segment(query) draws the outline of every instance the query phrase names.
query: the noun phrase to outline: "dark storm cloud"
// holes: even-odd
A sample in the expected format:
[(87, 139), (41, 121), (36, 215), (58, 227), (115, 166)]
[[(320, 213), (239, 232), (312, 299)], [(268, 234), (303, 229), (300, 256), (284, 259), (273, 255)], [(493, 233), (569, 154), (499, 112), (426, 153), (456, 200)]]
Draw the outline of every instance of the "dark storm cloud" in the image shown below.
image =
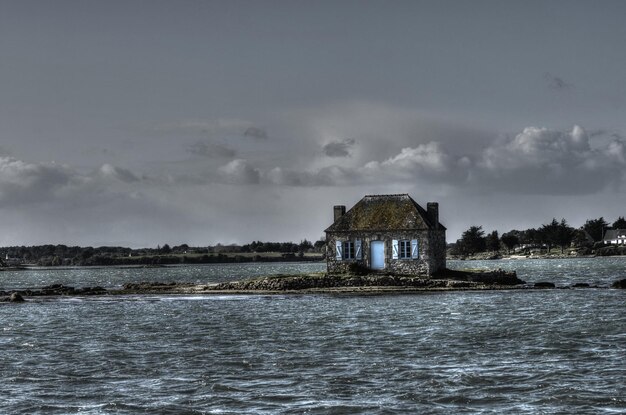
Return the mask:
[(350, 156), (350, 148), (357, 142), (353, 139), (346, 139), (344, 140), (333, 141), (323, 145), (322, 149), (325, 155), (329, 157), (346, 157)]
[(259, 139), (267, 139), (268, 137), (268, 133), (263, 129), (256, 127), (252, 126), (247, 128), (244, 133), (244, 136), (249, 137), (251, 137)]
[(217, 158), (231, 158), (236, 155), (236, 151), (228, 146), (216, 143), (212, 143), (203, 141), (198, 141), (186, 147), (187, 152), (192, 154), (204, 157)]
[(544, 78), (550, 88), (556, 90), (566, 90), (574, 88), (574, 84), (565, 81), (560, 77), (547, 72), (544, 74)]

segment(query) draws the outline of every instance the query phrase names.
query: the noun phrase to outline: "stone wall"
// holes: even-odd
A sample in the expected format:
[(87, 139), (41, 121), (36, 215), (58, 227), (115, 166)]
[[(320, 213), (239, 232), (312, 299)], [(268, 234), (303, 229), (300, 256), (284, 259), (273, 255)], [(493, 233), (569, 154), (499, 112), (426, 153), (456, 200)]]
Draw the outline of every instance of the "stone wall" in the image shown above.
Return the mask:
[(446, 268), (446, 243), (445, 230), (440, 229), (438, 230), (430, 230), (431, 251), (430, 263), (429, 267), (432, 271), (431, 270), (431, 274), (435, 272)]
[[(385, 261), (385, 268), (380, 272), (389, 272), (397, 274), (422, 275), (431, 275), (439, 269), (445, 268), (445, 230), (412, 230), (414, 231), (346, 232), (327, 232), (327, 269), (329, 273), (344, 273), (349, 271), (352, 264), (358, 264), (366, 268), (370, 268), (370, 242), (375, 241), (384, 241)], [(392, 259), (392, 240), (411, 240), (418, 239), (419, 259)], [(335, 253), (335, 241), (355, 240), (361, 239), (362, 247), (361, 259), (343, 260), (337, 260)]]

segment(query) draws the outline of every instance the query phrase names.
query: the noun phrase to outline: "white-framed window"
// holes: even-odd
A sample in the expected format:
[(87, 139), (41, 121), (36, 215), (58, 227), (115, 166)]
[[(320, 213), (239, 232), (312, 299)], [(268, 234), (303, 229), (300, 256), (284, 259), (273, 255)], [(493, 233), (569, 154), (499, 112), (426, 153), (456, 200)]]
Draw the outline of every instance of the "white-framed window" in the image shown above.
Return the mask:
[(392, 259), (419, 259), (419, 251), (418, 242), (417, 238), (412, 240), (392, 240)]
[(344, 241), (343, 244), (343, 259), (354, 259), (355, 255), (354, 247), (354, 242), (350, 241)]
[(353, 241), (354, 240), (336, 241), (335, 243), (336, 253), (335, 260), (351, 260), (355, 259), (359, 260), (362, 259), (362, 241), (358, 239)]
[(402, 259), (410, 259), (411, 257), (411, 241), (409, 240), (400, 240), (399, 243), (399, 258)]

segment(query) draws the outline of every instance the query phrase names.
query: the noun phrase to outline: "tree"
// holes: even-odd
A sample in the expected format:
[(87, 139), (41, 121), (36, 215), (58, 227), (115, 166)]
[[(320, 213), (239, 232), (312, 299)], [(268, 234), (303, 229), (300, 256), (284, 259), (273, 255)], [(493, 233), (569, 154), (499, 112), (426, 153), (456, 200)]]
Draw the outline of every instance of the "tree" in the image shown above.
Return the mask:
[(615, 229), (626, 229), (626, 219), (623, 217), (621, 216), (613, 223), (612, 228)]
[(553, 245), (557, 245), (558, 238), (559, 222), (554, 218), (549, 224), (544, 224), (540, 229), (541, 236), (542, 242), (548, 245), (548, 253)]
[(541, 243), (542, 234), (539, 230), (532, 228), (520, 232), (518, 236), (520, 244), (532, 245), (536, 245)]
[(486, 242), (484, 236), (484, 231), (482, 230), (482, 226), (472, 226), (463, 233), (461, 239), (457, 243), (460, 250), (463, 254), (467, 254), (472, 255), (476, 253), (485, 251), (486, 246)]
[(594, 244), (590, 241), (589, 241), (587, 232), (586, 232), (582, 229), (578, 229), (574, 231), (573, 243), (574, 243), (576, 247), (581, 247), (590, 246)]
[(486, 250), (491, 251), (495, 252), (499, 251), (501, 246), (500, 241), (500, 240), (497, 229), (493, 231), (493, 232), (486, 236)]
[(324, 249), (326, 245), (326, 241), (325, 238), (319, 240), (314, 243), (314, 247), (317, 252), (323, 252)]
[(568, 225), (564, 217), (558, 225), (555, 236), (555, 242), (561, 249), (561, 253), (564, 254), (564, 248), (571, 245), (576, 233), (576, 230)]
[(591, 220), (587, 220), (583, 226), (583, 229), (592, 237), (594, 241), (601, 241), (603, 237), (605, 229), (608, 228), (608, 224), (603, 217), (599, 217), (601, 218)]
[(511, 231), (503, 234), (501, 238), (502, 243), (506, 246), (508, 252), (510, 255), (511, 250), (515, 248), (515, 246), (519, 245), (520, 241), (516, 231)]
[(313, 248), (313, 244), (309, 241), (306, 239), (305, 239), (301, 241), (299, 245), (299, 252), (306, 252), (312, 249)]
[(548, 225), (543, 225), (540, 230), (543, 236), (544, 243), (548, 244), (548, 252), (552, 246), (559, 246), (561, 249), (561, 253), (564, 253), (564, 248), (570, 245), (575, 235), (575, 230), (568, 226), (567, 222), (564, 218), (559, 222), (554, 218)]

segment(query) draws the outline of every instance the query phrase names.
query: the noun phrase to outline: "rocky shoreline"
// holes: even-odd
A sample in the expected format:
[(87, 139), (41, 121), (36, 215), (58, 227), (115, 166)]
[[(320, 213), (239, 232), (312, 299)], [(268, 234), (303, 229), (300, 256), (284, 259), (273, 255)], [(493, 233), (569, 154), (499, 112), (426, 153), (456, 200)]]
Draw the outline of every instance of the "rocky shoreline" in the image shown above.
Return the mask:
[[(40, 297), (63, 296), (143, 295), (218, 294), (334, 294), (371, 294), (404, 293), (432, 291), (503, 290), (519, 289), (527, 290), (559, 288), (563, 289), (606, 288), (583, 283), (577, 283), (570, 286), (557, 287), (553, 282), (538, 282), (531, 285), (519, 279), (515, 273), (501, 270), (489, 271), (464, 271), (447, 270), (431, 278), (383, 274), (368, 274), (364, 275), (315, 273), (292, 275), (272, 275), (238, 281), (213, 284), (142, 282), (124, 284), (121, 288), (109, 289), (101, 287), (87, 287), (77, 288), (56, 284), (40, 288), (4, 291), (0, 291), (0, 302), (19, 303), (29, 298), (34, 299)], [(626, 279), (615, 281), (611, 288), (626, 289)]]

